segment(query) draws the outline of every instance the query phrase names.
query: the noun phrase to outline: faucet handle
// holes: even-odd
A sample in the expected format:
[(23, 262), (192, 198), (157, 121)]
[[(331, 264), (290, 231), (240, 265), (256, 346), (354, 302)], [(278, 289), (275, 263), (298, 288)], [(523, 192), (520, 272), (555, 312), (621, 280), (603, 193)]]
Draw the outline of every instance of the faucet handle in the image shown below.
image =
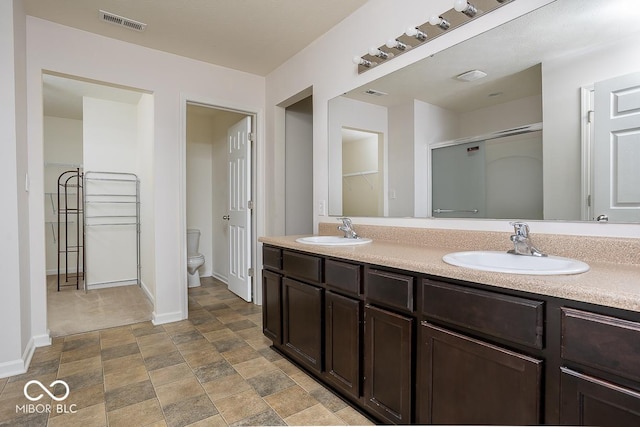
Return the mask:
[(348, 217), (339, 217), (337, 219), (342, 221), (344, 226), (351, 227), (352, 223), (352, 220)]
[(526, 238), (528, 237), (529, 233), (529, 227), (527, 223), (526, 223), (518, 221), (514, 222), (510, 222), (510, 223), (514, 228), (514, 232), (516, 236), (520, 236)]

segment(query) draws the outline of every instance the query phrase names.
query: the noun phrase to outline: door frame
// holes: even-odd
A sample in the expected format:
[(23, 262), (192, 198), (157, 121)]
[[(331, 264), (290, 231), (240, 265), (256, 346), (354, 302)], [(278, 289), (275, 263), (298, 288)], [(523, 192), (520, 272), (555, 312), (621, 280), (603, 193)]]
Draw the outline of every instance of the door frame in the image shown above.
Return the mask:
[(593, 204), (591, 199), (593, 192), (593, 136), (594, 128), (592, 125), (590, 117), (594, 110), (594, 94), (595, 86), (593, 84), (581, 87), (580, 91), (581, 99), (580, 109), (581, 119), (581, 170), (581, 220), (590, 221), (593, 219)]
[(265, 155), (263, 145), (259, 143), (264, 140), (264, 110), (244, 105), (233, 105), (225, 102), (194, 94), (181, 93), (180, 100), (180, 130), (179, 141), (180, 169), (179, 208), (180, 228), (180, 261), (184, 268), (184, 272), (179, 279), (181, 290), (181, 305), (183, 318), (188, 318), (188, 294), (186, 265), (187, 261), (186, 232), (187, 227), (186, 220), (186, 143), (187, 121), (187, 104), (194, 104), (216, 109), (225, 110), (247, 115), (252, 117), (252, 132), (255, 136), (251, 150), (252, 159), (251, 172), (252, 198), (254, 207), (251, 219), (252, 232), (251, 241), (251, 266), (254, 272), (252, 283), (252, 303), (262, 305), (261, 270), (255, 267), (262, 264), (262, 253), (258, 249), (258, 236), (263, 235), (265, 228), (265, 179), (258, 179), (259, 174), (264, 174)]

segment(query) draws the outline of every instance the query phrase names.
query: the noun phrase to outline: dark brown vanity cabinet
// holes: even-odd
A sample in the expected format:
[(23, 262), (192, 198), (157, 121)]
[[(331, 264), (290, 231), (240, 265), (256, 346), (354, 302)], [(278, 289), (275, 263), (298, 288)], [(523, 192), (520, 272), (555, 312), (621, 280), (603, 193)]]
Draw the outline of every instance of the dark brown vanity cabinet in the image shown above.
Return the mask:
[(415, 278), (409, 275), (378, 269), (368, 268), (365, 279), (365, 299), (367, 303), (365, 307), (364, 364), (364, 402), (366, 407), (380, 418), (394, 424), (409, 424), (413, 422), (413, 397), (414, 383), (412, 374), (414, 361), (414, 324)]
[(291, 279), (284, 277), (283, 282), (283, 345), (285, 350), (298, 361), (317, 372), (321, 372), (322, 368), (323, 342), (323, 289)]
[(365, 379), (364, 386), (364, 392), (365, 406), (381, 419), (393, 424), (412, 424), (413, 378), (412, 372), (413, 350), (413, 318), (368, 305), (365, 309), (364, 370)]
[(423, 321), (420, 328), (420, 342), (422, 352), (418, 387), (420, 391), (417, 406), (419, 424), (468, 424), (529, 425), (541, 423), (541, 385), (542, 361), (428, 323)]
[(282, 311), (281, 307), (282, 301), (282, 276), (281, 272), (282, 264), (282, 249), (266, 246), (263, 249), (263, 265), (264, 267), (262, 275), (262, 296), (263, 300), (262, 309), (263, 331), (264, 335), (277, 345), (282, 344)]
[(362, 302), (356, 299), (343, 296), (328, 290), (325, 294), (325, 363), (326, 378), (335, 386), (357, 399), (361, 396), (361, 336)]
[[(422, 314), (425, 319), (420, 324), (417, 399), (417, 422), (421, 424), (480, 424), (528, 425), (541, 423), (542, 419), (542, 383), (543, 361), (538, 358), (525, 355), (488, 341), (494, 337), (502, 341), (506, 340), (540, 349), (543, 341), (543, 302), (460, 286), (448, 283), (425, 279), (422, 285)], [(479, 339), (470, 335), (482, 334), (486, 339)]]
[(640, 323), (572, 308), (563, 308), (561, 312), (562, 328), (562, 345), (561, 349), (563, 362), (561, 369), (561, 401), (560, 420), (563, 424), (611, 426), (640, 426)]

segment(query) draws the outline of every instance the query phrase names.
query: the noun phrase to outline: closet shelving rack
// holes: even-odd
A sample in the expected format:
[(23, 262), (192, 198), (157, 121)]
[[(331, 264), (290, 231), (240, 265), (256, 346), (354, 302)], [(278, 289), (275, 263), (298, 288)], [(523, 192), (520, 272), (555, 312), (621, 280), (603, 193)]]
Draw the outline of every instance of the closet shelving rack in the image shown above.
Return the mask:
[[(63, 286), (74, 286), (79, 289), (80, 280), (84, 283), (84, 266), (85, 262), (84, 237), (83, 204), (83, 173), (81, 167), (62, 172), (59, 176), (57, 183), (57, 240), (54, 235), (57, 245), (57, 291)], [(62, 260), (64, 257), (64, 284), (60, 282), (63, 274)], [(72, 273), (69, 268), (75, 264), (75, 268), (71, 268)], [(53, 206), (53, 198), (50, 194)], [(64, 227), (64, 234), (61, 232)], [(71, 257), (72, 263), (69, 263)]]
[[(140, 224), (140, 184), (137, 175), (130, 173), (95, 171), (85, 171), (83, 182), (83, 205), (84, 219), (83, 223), (85, 248), (86, 252), (86, 230), (95, 227), (134, 227), (136, 235), (136, 284), (141, 286)], [(102, 282), (101, 284), (121, 282), (120, 280), (111, 282)], [(85, 292), (87, 287), (85, 280)]]

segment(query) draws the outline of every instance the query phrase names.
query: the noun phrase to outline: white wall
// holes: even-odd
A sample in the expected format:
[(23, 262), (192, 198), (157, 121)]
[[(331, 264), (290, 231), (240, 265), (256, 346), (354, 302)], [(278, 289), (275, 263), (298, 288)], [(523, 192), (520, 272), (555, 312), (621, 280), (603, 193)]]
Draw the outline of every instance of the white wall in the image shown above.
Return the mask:
[(213, 244), (212, 240), (213, 232), (213, 180), (212, 176), (214, 131), (213, 117), (202, 113), (188, 105), (187, 110), (186, 184), (187, 200), (187, 227), (199, 229), (201, 233), (199, 247), (199, 252), (205, 256), (205, 264), (198, 270), (201, 276), (212, 276)]
[(380, 145), (381, 135), (373, 133), (363, 133), (361, 138), (342, 142), (343, 192), (342, 208), (344, 216), (376, 216), (381, 214), (380, 210), (383, 206), (380, 188), (382, 184), (383, 166), (381, 162), (381, 152)]
[(285, 204), (285, 235), (311, 234), (313, 230), (313, 114), (312, 97), (308, 97), (286, 108), (285, 113)]
[[(155, 289), (155, 301), (153, 321), (158, 324), (186, 317), (186, 226), (184, 178), (184, 121), (186, 108), (182, 101), (197, 98), (208, 103), (261, 114), (264, 109), (264, 78), (103, 37), (31, 17), (27, 17), (27, 77), (29, 149), (29, 171), (32, 178), (32, 196), (30, 200), (30, 270), (34, 291), (32, 298), (32, 317), (34, 321), (35, 334), (46, 334), (46, 302), (43, 285), (45, 281), (44, 230), (44, 200), (42, 180), (42, 69), (143, 90), (153, 94), (153, 152), (150, 156), (153, 163), (153, 197), (149, 198), (152, 204), (154, 249), (155, 255), (154, 274), (147, 275), (156, 281), (146, 285)], [(258, 140), (264, 136), (262, 115), (258, 124)], [(264, 218), (257, 221), (259, 227), (263, 227)], [(260, 158), (264, 155), (262, 146), (258, 150)]]
[(3, 107), (0, 111), (0, 138), (3, 142), (0, 146), (0, 179), (3, 184), (2, 189), (3, 208), (0, 217), (0, 269), (3, 273), (3, 285), (0, 291), (0, 339), (0, 378), (25, 372), (34, 349), (34, 345), (42, 345), (50, 342), (46, 333), (34, 335), (31, 318), (32, 310), (30, 306), (31, 294), (29, 264), (29, 221), (28, 200), (32, 195), (27, 192), (27, 155), (25, 61), (26, 30), (24, 25), (25, 15), (20, 1), (5, 1), (0, 3), (0, 91), (3, 95)]
[(398, 217), (413, 216), (414, 208), (415, 178), (414, 161), (413, 157), (415, 144), (414, 113), (414, 106), (412, 102), (393, 106), (388, 108), (388, 149), (387, 153), (388, 165), (388, 176), (389, 204), (388, 215)]
[[(45, 199), (45, 219), (47, 223), (45, 227), (46, 255), (46, 269), (48, 275), (57, 274), (58, 264), (58, 248), (57, 241), (59, 237), (57, 224), (54, 223), (58, 220), (57, 210), (58, 206), (57, 193), (58, 189), (57, 181), (60, 173), (73, 169), (73, 165), (82, 166), (82, 120), (44, 116), (44, 160), (45, 164), (44, 179)], [(65, 258), (61, 257), (61, 268), (65, 269)], [(70, 239), (70, 244), (75, 244), (75, 240)], [(62, 224), (59, 231), (64, 232)]]
[[(388, 127), (387, 108), (357, 101), (346, 98), (335, 98), (332, 102), (327, 124), (328, 136), (324, 134), (329, 158), (328, 165), (329, 171), (328, 186), (332, 189), (329, 193), (330, 198), (317, 198), (316, 193), (316, 184), (318, 173), (314, 173), (314, 199), (328, 201), (328, 211), (330, 215), (341, 215), (342, 209), (342, 127), (378, 133), (382, 136), (385, 152), (388, 139)], [(314, 109), (314, 141), (317, 127), (315, 121), (315, 116), (324, 115), (326, 121), (327, 104), (323, 110)], [(317, 150), (318, 144), (314, 142), (314, 172), (319, 166), (317, 160)], [(323, 165), (319, 173), (327, 174), (327, 165)], [(318, 212), (314, 207), (314, 212)]]
[(536, 95), (464, 113), (460, 113), (459, 118), (460, 133), (455, 138), (470, 137), (521, 126), (542, 122), (542, 95)]
[[(91, 224), (100, 224), (120, 222), (135, 223), (136, 206), (130, 203), (108, 204), (91, 204), (95, 201), (116, 200), (120, 202), (133, 202), (136, 198), (116, 196), (119, 194), (136, 195), (135, 177), (126, 176), (132, 183), (125, 183), (117, 181), (95, 181), (90, 178), (109, 179), (110, 175), (96, 174), (94, 172), (112, 172), (138, 175), (138, 105), (84, 96), (83, 101), (83, 160), (85, 179), (84, 195), (87, 202), (85, 209), (86, 224), (85, 253), (86, 260), (85, 273), (87, 288), (115, 284), (135, 284), (137, 276), (137, 233), (135, 225), (119, 226), (91, 226)], [(90, 216), (126, 215), (128, 218), (104, 218), (90, 219)], [(108, 197), (90, 195), (93, 194), (114, 194)]]

